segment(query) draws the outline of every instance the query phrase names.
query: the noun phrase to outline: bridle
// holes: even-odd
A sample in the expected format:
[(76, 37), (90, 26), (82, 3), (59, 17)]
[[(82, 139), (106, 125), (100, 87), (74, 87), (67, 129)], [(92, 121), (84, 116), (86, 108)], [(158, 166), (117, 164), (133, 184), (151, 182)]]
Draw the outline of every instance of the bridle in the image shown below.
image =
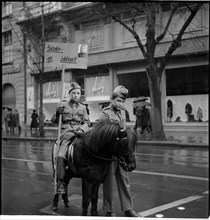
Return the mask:
[[(84, 142), (83, 145), (83, 149), (91, 156), (96, 159), (103, 161), (110, 162), (117, 161), (122, 164), (126, 165), (125, 160), (123, 157), (123, 155), (129, 154), (127, 153), (126, 153), (116, 156), (113, 158), (106, 158), (98, 156), (93, 153), (90, 152), (87, 148), (86, 144)], [(128, 138), (126, 137), (125, 137), (121, 139), (120, 138), (116, 138), (116, 141), (124, 140)]]

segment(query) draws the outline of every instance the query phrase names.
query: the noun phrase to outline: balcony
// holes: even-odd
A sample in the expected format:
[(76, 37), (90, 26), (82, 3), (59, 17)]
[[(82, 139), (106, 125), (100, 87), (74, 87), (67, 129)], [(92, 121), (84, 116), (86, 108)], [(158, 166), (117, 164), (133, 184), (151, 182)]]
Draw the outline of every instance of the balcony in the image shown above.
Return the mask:
[[(39, 4), (34, 6), (22, 8), (20, 11), (19, 22), (23, 21), (30, 18), (30, 19), (40, 17), (42, 13), (42, 3)], [(62, 7), (61, 2), (43, 2), (43, 11), (44, 15), (46, 15), (57, 11), (62, 9)]]

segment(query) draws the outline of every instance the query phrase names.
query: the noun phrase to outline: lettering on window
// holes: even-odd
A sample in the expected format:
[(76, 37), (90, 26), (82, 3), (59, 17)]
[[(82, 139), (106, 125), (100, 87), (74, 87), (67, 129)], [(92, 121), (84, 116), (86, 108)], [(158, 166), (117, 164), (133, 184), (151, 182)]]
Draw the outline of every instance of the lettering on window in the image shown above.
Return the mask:
[(96, 93), (97, 92), (101, 91), (102, 95), (104, 91), (104, 82), (103, 77), (98, 80), (98, 78), (96, 75), (95, 79), (95, 83), (93, 88), (92, 89), (92, 94)]

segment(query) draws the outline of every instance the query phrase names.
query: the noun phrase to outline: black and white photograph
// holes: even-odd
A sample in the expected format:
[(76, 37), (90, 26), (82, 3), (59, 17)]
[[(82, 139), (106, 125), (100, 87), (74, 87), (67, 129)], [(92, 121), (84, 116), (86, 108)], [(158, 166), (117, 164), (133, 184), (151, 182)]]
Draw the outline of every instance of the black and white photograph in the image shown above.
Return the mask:
[(24, 1), (2, 2), (2, 130), (1, 153), (1, 220), (26, 219), (107, 219), (111, 217), (115, 219), (139, 218), (144, 219), (209, 219), (209, 66), (209, 1), (159, 1), (74, 2), (34, 2)]

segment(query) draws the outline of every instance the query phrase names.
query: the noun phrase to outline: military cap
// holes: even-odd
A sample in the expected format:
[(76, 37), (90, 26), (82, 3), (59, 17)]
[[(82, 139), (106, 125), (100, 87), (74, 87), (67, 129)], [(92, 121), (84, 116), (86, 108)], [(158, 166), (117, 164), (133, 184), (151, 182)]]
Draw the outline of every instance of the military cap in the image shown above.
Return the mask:
[(120, 85), (121, 86), (118, 86), (114, 89), (113, 94), (114, 95), (115, 94), (119, 96), (121, 98), (125, 100), (127, 98), (128, 92), (128, 91), (124, 86)]
[(72, 90), (76, 89), (80, 89), (81, 90), (83, 89), (79, 86), (80, 85), (75, 82), (72, 82), (70, 86), (69, 94)]

